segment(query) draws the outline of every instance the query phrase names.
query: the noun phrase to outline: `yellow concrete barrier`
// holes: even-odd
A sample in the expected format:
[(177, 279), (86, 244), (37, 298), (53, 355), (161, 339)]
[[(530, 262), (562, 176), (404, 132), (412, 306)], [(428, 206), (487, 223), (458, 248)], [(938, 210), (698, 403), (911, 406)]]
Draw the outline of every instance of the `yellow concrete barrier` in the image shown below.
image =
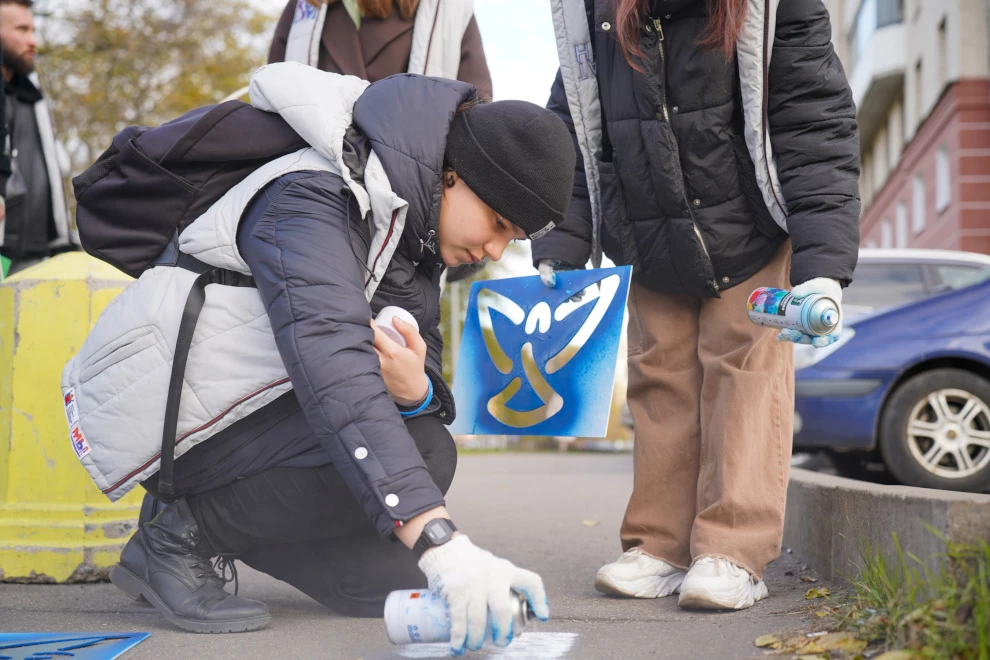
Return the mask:
[(91, 480), (71, 449), (60, 389), (61, 373), (66, 362), (76, 353), (106, 304), (131, 280), (127, 275), (83, 253), (69, 253), (53, 258), (0, 282), (0, 578), (4, 581), (63, 582), (104, 580), (124, 544), (134, 530), (143, 491), (139, 489), (111, 504)]

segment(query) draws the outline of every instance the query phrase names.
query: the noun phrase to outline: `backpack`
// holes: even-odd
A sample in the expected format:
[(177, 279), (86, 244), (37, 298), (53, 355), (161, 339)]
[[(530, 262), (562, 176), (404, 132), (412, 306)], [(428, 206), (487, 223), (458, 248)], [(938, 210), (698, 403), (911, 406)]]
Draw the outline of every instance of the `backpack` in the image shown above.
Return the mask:
[(262, 111), (240, 101), (230, 101), (196, 109), (156, 128), (137, 126), (123, 129), (94, 164), (72, 181), (77, 204), (76, 219), (80, 240), (86, 252), (136, 278), (159, 261), (166, 249), (170, 249), (169, 265), (185, 268), (198, 274), (185, 303), (174, 351), (166, 404), (158, 488), (163, 496), (174, 495), (174, 450), (183, 377), (194, 331), (205, 300), (205, 288), (211, 284), (230, 286), (254, 286), (253, 278), (230, 270), (212, 267), (178, 251), (176, 237), (221, 197), (260, 166), (279, 157), (309, 146), (279, 115)]
[(135, 278), (153, 265), (177, 235), (234, 186), (263, 164), (309, 145), (278, 115), (259, 110), (244, 102), (235, 100), (194, 109), (159, 127), (131, 126), (119, 132), (108, 149), (84, 172), (72, 180), (77, 205), (76, 220), (81, 243), (86, 252)]

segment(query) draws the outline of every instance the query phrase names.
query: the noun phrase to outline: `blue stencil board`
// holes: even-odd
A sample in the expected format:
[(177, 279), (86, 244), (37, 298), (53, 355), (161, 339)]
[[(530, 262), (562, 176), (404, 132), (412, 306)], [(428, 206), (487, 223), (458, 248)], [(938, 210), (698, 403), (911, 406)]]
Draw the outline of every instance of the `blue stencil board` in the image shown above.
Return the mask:
[[(560, 272), (554, 289), (545, 287), (538, 276), (474, 282), (469, 300), (453, 388), (458, 417), (449, 429), (454, 434), (544, 435), (557, 436), (604, 437), (607, 430), (619, 345), (632, 268), (626, 267)], [(583, 290), (583, 297), (576, 301), (571, 298)]]

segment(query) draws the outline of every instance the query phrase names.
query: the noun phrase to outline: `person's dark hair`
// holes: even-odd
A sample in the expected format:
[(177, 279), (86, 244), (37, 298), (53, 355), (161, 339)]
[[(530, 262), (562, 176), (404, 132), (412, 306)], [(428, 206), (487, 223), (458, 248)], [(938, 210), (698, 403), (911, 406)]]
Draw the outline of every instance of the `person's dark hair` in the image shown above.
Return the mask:
[[(369, 18), (384, 19), (390, 15), (394, 7), (398, 8), (400, 14), (404, 19), (408, 19), (414, 15), (418, 7), (419, 0), (358, 0), (358, 5), (362, 15)], [(318, 7), (328, 1), (331, 4), (339, 0), (307, 0), (312, 5)], [(0, 0), (1, 4), (5, 0)]]
[[(707, 51), (721, 52), (727, 59), (731, 57), (746, 16), (748, 0), (705, 0), (708, 4), (709, 20), (698, 46)], [(633, 68), (641, 72), (644, 70), (640, 62), (645, 57), (639, 45), (639, 37), (642, 24), (648, 15), (649, 0), (612, 0), (617, 39), (627, 61)]]
[(0, 0), (0, 6), (12, 4), (17, 4), (29, 9), (33, 9), (34, 0)]

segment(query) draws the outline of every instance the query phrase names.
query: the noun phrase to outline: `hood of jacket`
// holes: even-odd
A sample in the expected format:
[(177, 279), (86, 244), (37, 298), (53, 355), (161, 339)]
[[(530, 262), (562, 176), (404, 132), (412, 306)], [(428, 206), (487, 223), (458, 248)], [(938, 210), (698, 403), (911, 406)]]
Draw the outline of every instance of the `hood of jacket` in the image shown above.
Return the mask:
[(400, 73), (370, 85), (356, 102), (354, 108), (354, 125), (367, 139), (380, 160), (395, 193), (409, 204), (400, 249), (414, 261), (432, 261), (439, 263), (439, 251), (436, 244), (442, 191), (441, 181), (447, 137), (457, 107), (476, 96), (475, 87), (465, 82)]
[(357, 170), (366, 158), (352, 158), (356, 140), (366, 140), (387, 177), (387, 183), (394, 195), (408, 204), (399, 250), (415, 261), (439, 259), (435, 241), (442, 193), (441, 179), (447, 135), (457, 107), (476, 96), (475, 88), (467, 83), (412, 74), (399, 74), (371, 84), (358, 78), (325, 72), (294, 62), (263, 66), (251, 79), (251, 100), (255, 107), (280, 114), (301, 137), (324, 157), (347, 170), (359, 182), (369, 173)]

